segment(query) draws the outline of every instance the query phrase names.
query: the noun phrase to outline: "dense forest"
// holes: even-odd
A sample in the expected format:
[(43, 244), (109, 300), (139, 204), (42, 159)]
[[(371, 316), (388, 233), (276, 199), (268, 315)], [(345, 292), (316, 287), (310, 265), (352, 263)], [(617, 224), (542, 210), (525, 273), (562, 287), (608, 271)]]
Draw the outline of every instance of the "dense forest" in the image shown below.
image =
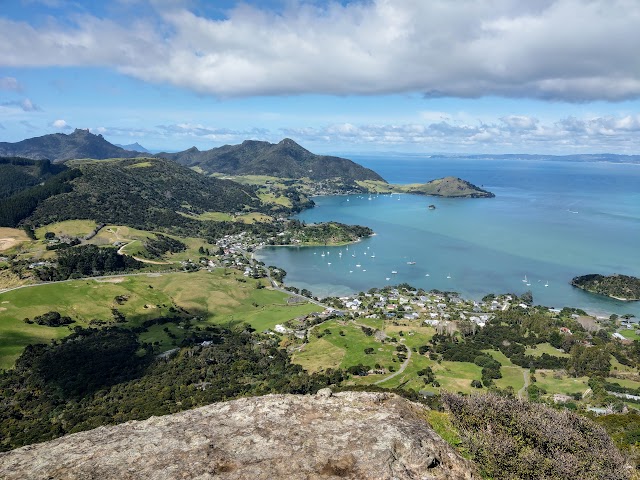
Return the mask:
[(603, 295), (624, 300), (640, 300), (640, 278), (624, 275), (615, 275), (605, 276), (597, 274), (591, 274), (573, 278), (571, 282), (572, 285), (592, 293)]
[(39, 225), (70, 219), (91, 219), (101, 223), (122, 224), (148, 230), (160, 227), (182, 226), (190, 223), (190, 219), (179, 213), (198, 214), (206, 211), (233, 212), (258, 210), (262, 205), (251, 186), (241, 186), (234, 182), (210, 178), (166, 160), (125, 159), (113, 161), (83, 163), (78, 166), (83, 175), (74, 182), (72, 191), (48, 199), (40, 205), (30, 220)]
[(48, 160), (33, 160), (16, 157), (0, 157), (0, 199), (8, 197), (28, 188), (39, 184), (51, 177), (68, 169), (63, 165), (54, 165)]
[(285, 236), (280, 239), (283, 244), (290, 244), (294, 239), (302, 243), (321, 244), (325, 245), (330, 244), (350, 243), (369, 236), (373, 235), (373, 230), (367, 227), (356, 225), (348, 225), (336, 222), (328, 222), (316, 224), (304, 224), (296, 220), (293, 220), (288, 223)]
[(194, 328), (192, 336), (184, 341), (184, 346), (171, 358), (155, 358), (151, 344), (140, 344), (134, 332), (120, 328), (113, 327), (102, 330), (77, 328), (75, 333), (59, 342), (28, 347), (17, 361), (14, 369), (0, 374), (0, 450), (6, 450), (103, 425), (167, 414), (215, 402), (246, 396), (274, 393), (311, 393), (330, 384), (339, 383), (344, 377), (340, 371), (309, 375), (299, 366), (291, 363), (286, 352), (278, 348), (276, 339), (251, 333), (250, 329), (227, 330), (220, 327)]
[(76, 169), (69, 169), (48, 178), (44, 183), (24, 189), (6, 198), (0, 199), (0, 226), (13, 227), (17, 227), (35, 211), (38, 206), (42, 204), (45, 200), (51, 197), (63, 194), (72, 190), (71, 181), (81, 176), (81, 172)]
[(174, 238), (159, 234), (156, 234), (155, 238), (149, 238), (144, 241), (145, 251), (145, 256), (152, 258), (161, 258), (166, 252), (175, 253), (185, 251), (187, 247), (184, 243)]

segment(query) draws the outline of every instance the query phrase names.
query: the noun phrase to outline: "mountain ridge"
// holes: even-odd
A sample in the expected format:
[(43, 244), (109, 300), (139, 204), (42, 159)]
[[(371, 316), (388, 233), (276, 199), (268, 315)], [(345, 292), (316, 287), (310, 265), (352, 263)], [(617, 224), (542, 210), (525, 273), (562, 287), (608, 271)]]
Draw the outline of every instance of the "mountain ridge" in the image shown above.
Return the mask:
[(56, 133), (27, 139), (14, 143), (0, 142), (0, 156), (14, 156), (37, 160), (47, 159), (56, 162), (62, 162), (67, 160), (83, 158), (101, 159), (114, 158), (130, 158), (140, 156), (139, 152), (129, 151), (114, 145), (106, 140), (102, 135), (93, 134), (88, 130), (77, 129), (71, 134)]
[(198, 167), (206, 173), (220, 173), (232, 175), (266, 175), (278, 177), (298, 179), (307, 177), (313, 180), (325, 180), (339, 177), (349, 181), (362, 180), (373, 180), (386, 182), (379, 174), (348, 159), (334, 156), (316, 155), (289, 138), (285, 138), (276, 144), (255, 140), (246, 140), (236, 145), (226, 145), (201, 152), (195, 147), (176, 153), (161, 152), (154, 156), (170, 159), (189, 167)]

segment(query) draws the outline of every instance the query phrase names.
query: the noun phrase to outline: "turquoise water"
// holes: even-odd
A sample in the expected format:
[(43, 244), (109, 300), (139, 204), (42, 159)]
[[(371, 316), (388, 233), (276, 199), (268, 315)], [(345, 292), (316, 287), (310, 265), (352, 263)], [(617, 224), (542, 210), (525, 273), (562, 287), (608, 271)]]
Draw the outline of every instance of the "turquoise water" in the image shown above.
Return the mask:
[[(478, 299), (488, 293), (512, 292), (519, 294), (531, 289), (536, 303), (554, 307), (575, 306), (596, 313), (633, 313), (640, 318), (640, 302), (626, 303), (588, 294), (569, 285), (571, 277), (588, 273), (619, 273), (640, 276), (640, 165), (546, 161), (502, 161), (441, 158), (419, 159), (393, 158), (380, 159), (354, 158), (358, 162), (375, 170), (392, 183), (416, 183), (448, 175), (459, 176), (495, 193), (495, 199), (445, 199), (407, 195), (341, 196), (316, 197), (316, 207), (297, 216), (308, 223), (332, 220), (345, 223), (368, 225), (377, 235), (348, 247), (265, 248), (258, 254), (267, 264), (278, 265), (287, 271), (287, 284), (307, 288), (319, 296), (347, 294), (385, 285), (406, 282), (417, 287), (456, 291), (469, 298)], [(429, 203), (437, 206), (436, 210), (428, 210)]]

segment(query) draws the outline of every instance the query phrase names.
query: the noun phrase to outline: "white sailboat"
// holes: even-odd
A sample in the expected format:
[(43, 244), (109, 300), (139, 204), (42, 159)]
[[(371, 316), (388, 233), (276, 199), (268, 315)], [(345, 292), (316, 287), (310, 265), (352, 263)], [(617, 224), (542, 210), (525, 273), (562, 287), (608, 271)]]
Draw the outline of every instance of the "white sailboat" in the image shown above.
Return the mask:
[(547, 280), (544, 286), (547, 287), (549, 286), (549, 284)]
[(449, 279), (451, 279), (451, 275), (449, 273), (446, 278)]

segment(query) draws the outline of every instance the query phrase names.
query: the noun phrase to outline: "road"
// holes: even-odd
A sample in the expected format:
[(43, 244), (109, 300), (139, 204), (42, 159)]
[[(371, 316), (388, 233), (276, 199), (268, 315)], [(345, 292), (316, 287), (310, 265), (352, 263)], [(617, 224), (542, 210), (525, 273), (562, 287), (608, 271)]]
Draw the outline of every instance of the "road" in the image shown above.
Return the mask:
[(518, 396), (518, 398), (523, 399), (524, 397), (524, 393), (529, 385), (529, 374), (528, 370), (523, 370), (524, 384), (524, 386), (517, 392)]
[(411, 359), (412, 353), (411, 348), (407, 347), (409, 346), (404, 345), (408, 354), (407, 357), (397, 372), (395, 372), (388, 376), (382, 379), (375, 382), (376, 386), (377, 385), (392, 379), (401, 374), (402, 374), (408, 365)]

